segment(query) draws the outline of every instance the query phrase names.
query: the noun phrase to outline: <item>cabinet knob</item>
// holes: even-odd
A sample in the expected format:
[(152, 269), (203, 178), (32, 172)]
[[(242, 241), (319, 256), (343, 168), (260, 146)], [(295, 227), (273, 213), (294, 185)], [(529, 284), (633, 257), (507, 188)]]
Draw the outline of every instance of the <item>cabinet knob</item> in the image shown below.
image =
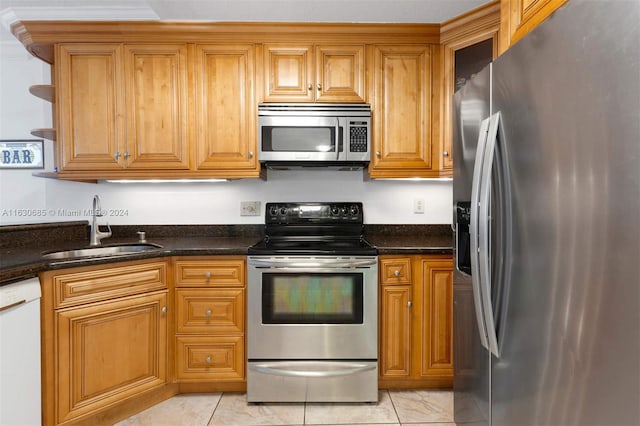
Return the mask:
[(209, 271), (205, 272), (205, 274), (204, 274), (206, 279), (208, 280), (210, 279), (212, 274), (210, 273), (212, 272)]
[(130, 155), (128, 151), (126, 151), (123, 156), (125, 158), (123, 159), (127, 159), (131, 156)]
[(449, 155), (448, 151), (443, 151), (443, 155), (444, 157), (448, 157)]
[(121, 155), (119, 151), (116, 151), (114, 157), (116, 161), (118, 161), (120, 156)]
[(164, 306), (161, 308), (161, 312), (164, 314), (168, 313), (167, 312), (167, 308), (168, 307)]
[(211, 356), (207, 356), (205, 359), (205, 363), (207, 364), (211, 364), (212, 363), (212, 359)]
[(375, 155), (378, 157), (381, 157), (381, 155), (380, 151), (376, 151)]
[(210, 309), (206, 310), (205, 315), (205, 316), (210, 317), (212, 316), (212, 312)]
[(322, 90), (322, 87), (320, 83), (317, 84), (317, 89), (320, 90)]
[(253, 158), (254, 154), (252, 151), (249, 151), (248, 153), (248, 157), (249, 159)]
[(407, 307), (411, 308), (412, 306), (412, 301), (408, 301), (407, 303)]
[(310, 82), (308, 85), (308, 90), (311, 91), (312, 89), (312, 85)]
[(400, 275), (400, 270), (396, 270), (395, 269), (394, 274), (395, 277), (399, 277)]

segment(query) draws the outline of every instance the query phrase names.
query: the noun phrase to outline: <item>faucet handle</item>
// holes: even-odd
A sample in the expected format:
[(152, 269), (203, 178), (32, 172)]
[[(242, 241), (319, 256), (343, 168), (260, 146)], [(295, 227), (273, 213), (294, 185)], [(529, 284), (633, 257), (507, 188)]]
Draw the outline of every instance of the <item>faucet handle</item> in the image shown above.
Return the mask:
[(147, 242), (146, 237), (146, 233), (143, 231), (138, 231), (137, 234), (139, 239), (138, 242), (141, 243), (145, 243)]

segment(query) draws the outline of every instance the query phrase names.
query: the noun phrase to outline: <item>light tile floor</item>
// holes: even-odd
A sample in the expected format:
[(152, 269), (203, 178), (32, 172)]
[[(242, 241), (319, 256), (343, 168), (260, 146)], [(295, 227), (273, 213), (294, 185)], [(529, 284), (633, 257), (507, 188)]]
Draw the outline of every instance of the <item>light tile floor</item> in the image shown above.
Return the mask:
[(117, 426), (201, 426), (288, 425), (352, 425), (365, 426), (369, 425), (384, 426), (392, 425), (453, 426), (453, 395), (451, 391), (435, 390), (421, 390), (391, 391), (381, 390), (378, 404), (306, 403), (272, 403), (248, 404), (244, 393), (185, 394), (176, 396), (127, 419), (117, 424)]

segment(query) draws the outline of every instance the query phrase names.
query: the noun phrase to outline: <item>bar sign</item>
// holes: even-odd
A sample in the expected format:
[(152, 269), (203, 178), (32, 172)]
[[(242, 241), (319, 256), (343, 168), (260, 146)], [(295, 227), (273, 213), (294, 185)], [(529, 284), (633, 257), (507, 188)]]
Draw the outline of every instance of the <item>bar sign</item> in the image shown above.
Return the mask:
[(43, 140), (2, 140), (0, 143), (0, 168), (9, 169), (39, 169), (44, 168), (44, 163)]

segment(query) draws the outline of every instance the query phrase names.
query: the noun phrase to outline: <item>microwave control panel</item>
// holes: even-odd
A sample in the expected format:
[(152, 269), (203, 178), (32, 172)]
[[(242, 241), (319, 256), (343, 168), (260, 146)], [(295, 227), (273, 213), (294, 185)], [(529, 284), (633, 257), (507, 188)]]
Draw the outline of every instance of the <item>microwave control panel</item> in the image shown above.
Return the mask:
[(358, 121), (350, 121), (349, 124), (350, 131), (349, 146), (349, 152), (368, 152), (368, 127), (366, 122)]

